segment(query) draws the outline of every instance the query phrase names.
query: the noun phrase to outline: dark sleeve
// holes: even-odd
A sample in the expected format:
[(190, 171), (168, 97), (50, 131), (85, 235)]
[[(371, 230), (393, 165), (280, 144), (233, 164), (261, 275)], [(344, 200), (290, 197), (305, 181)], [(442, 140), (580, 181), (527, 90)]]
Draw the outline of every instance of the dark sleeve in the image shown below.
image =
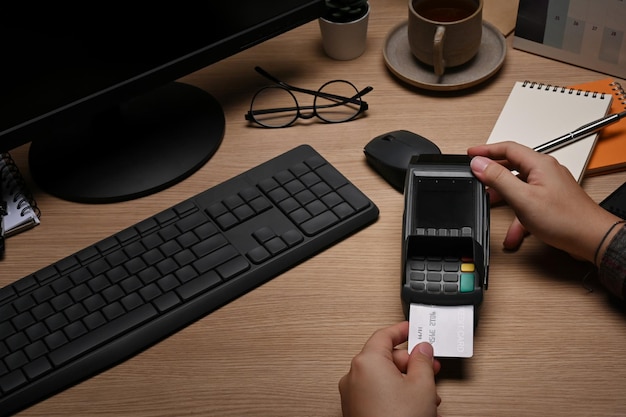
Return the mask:
[(610, 243), (601, 261), (598, 272), (600, 283), (613, 294), (623, 300), (626, 298), (626, 226), (622, 226)]

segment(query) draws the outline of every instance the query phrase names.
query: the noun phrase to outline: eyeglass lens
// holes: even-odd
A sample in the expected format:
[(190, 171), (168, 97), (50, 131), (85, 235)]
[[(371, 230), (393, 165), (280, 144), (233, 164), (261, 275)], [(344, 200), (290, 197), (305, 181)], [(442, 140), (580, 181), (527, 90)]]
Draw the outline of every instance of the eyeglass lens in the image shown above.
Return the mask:
[[(297, 102), (295, 97), (291, 92), (284, 88), (279, 86), (270, 86), (262, 89), (257, 92), (252, 101), (251, 110), (255, 121), (263, 126), (272, 127), (280, 127), (287, 126), (294, 122), (298, 117)], [(270, 112), (263, 112), (268, 109), (273, 110)]]
[[(255, 121), (263, 126), (272, 127), (284, 127), (290, 125), (299, 117), (310, 118), (316, 115), (321, 119), (327, 122), (334, 123), (347, 121), (353, 119), (361, 110), (361, 101), (360, 97), (354, 98), (358, 94), (358, 90), (351, 83), (341, 80), (334, 80), (325, 84), (320, 88), (312, 106), (300, 106), (292, 92), (279, 86), (265, 87), (258, 92), (253, 99), (251, 110)], [(354, 100), (345, 100), (349, 98)]]
[[(358, 93), (357, 89), (350, 83), (339, 80), (325, 83), (319, 90), (320, 95), (316, 96), (314, 104), (316, 110), (319, 117), (325, 121), (335, 123), (350, 120), (358, 114), (361, 108), (361, 101), (360, 97), (355, 97)], [(345, 98), (355, 98), (349, 102)], [(331, 96), (337, 96), (342, 98), (331, 98)]]

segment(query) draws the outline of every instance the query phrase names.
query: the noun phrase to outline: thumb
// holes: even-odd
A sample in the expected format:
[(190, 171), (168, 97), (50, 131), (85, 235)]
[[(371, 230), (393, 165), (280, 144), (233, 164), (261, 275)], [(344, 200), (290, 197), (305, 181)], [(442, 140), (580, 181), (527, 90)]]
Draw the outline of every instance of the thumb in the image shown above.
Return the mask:
[(411, 352), (409, 358), (406, 375), (411, 379), (415, 380), (418, 383), (432, 383), (434, 386), (434, 351), (432, 345), (426, 342), (422, 342), (415, 346)]
[(502, 198), (508, 202), (510, 198), (513, 198), (517, 195), (522, 195), (519, 191), (519, 187), (524, 187), (526, 184), (510, 171), (500, 164), (488, 158), (481, 156), (474, 156), (470, 162), (470, 166), (474, 175), (485, 185), (496, 191)]

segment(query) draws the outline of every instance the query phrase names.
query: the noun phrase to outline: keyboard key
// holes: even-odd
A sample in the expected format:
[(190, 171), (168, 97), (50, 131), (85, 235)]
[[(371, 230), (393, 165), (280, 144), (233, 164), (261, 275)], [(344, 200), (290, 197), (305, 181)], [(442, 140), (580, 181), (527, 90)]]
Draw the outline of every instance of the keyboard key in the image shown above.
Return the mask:
[(164, 294), (154, 300), (154, 304), (160, 312), (164, 312), (172, 308), (177, 305), (181, 302), (180, 298), (173, 292), (168, 293)]
[(308, 220), (300, 225), (305, 234), (311, 236), (316, 234), (328, 228), (337, 223), (339, 219), (334, 213), (330, 211), (326, 211), (320, 215)]
[(222, 281), (218, 274), (216, 272), (212, 272), (196, 279), (194, 279), (183, 285), (178, 289), (176, 291), (180, 297), (184, 300), (186, 300), (196, 296), (201, 293), (220, 284)]
[(40, 357), (24, 366), (24, 371), (28, 378), (32, 379), (37, 377), (51, 370), (52, 366), (48, 360), (44, 357)]
[(0, 389), (3, 393), (7, 393), (14, 390), (20, 386), (25, 384), (28, 382), (24, 373), (20, 370), (16, 370), (0, 378)]

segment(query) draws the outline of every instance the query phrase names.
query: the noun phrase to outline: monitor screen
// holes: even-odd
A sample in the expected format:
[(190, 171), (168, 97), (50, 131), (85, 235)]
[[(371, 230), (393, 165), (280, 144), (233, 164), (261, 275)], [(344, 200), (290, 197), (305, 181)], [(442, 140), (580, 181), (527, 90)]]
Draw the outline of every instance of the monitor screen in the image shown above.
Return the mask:
[(91, 203), (122, 201), (153, 193), (184, 179), (207, 162), (220, 145), (224, 134), (224, 116), (220, 105), (207, 91), (175, 81), (186, 75), (321, 16), (324, 10), (324, 0), (240, 0), (184, 5), (179, 11), (167, 3), (151, 3), (149, 8), (133, 10), (108, 4), (100, 8), (91, 4), (66, 6), (49, 2), (16, 12), (0, 26), (1, 85), (0, 104), (0, 153), (30, 142), (29, 169), (34, 181), (45, 191), (68, 200)]

